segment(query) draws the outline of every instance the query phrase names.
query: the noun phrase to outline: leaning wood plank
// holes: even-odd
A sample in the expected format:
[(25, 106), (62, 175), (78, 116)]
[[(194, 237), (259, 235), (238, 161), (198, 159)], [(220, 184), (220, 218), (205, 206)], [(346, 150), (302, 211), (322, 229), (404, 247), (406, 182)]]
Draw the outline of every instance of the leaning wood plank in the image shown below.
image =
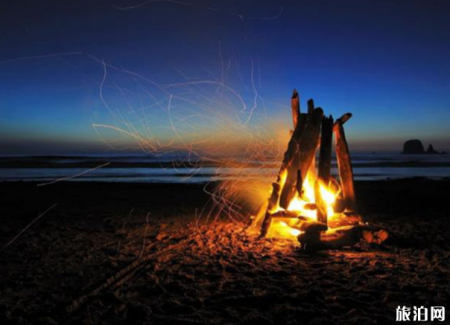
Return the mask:
[[(291, 99), (291, 107), (293, 115), (293, 122), (295, 126), (294, 131), (288, 144), (288, 148), (285, 152), (283, 160), (282, 165), (278, 173), (277, 182), (280, 186), (282, 182), (282, 178), (286, 171), (292, 164), (299, 152), (299, 148), (298, 146), (303, 132), (307, 124), (308, 118), (309, 118), (308, 114), (300, 113), (300, 108), (298, 92), (295, 89), (293, 95)], [(308, 102), (308, 108), (312, 100), (312, 98)]]
[(251, 232), (260, 232), (262, 224), (264, 220), (266, 211), (267, 211), (268, 207), (268, 200), (265, 200), (264, 202), (259, 208), (254, 218), (250, 218), (250, 219), (247, 230)]
[(343, 125), (352, 117), (352, 113), (346, 113), (338, 119), (336, 121), (333, 126), (333, 130), (335, 130), (339, 124)]
[(271, 218), (272, 213), (274, 213), (276, 208), (278, 207), (278, 202), (280, 189), (280, 185), (277, 181), (272, 184), (272, 192), (271, 196), (268, 201), (268, 205), (263, 222), (261, 228), (260, 236), (265, 237), (272, 221), (272, 216)]
[[(287, 168), (286, 180), (281, 191), (280, 198), (280, 206), (285, 209), (287, 209), (296, 191), (298, 191), (300, 187), (298, 179), (304, 181), (308, 170), (314, 158), (318, 144), (320, 132), (321, 122), (323, 115), (323, 110), (320, 108), (316, 108), (309, 117), (304, 130), (301, 135), (300, 142), (294, 144), (295, 151), (290, 164)], [(300, 173), (296, 172), (300, 169)]]
[[(260, 232), (260, 236), (263, 237), (266, 235), (271, 223), (271, 214), (275, 211), (279, 204), (278, 203), (279, 201), (281, 184), (284, 182), (285, 176), (288, 171), (289, 165), (290, 167), (298, 154), (298, 143), (307, 120), (307, 114), (300, 114), (298, 122), (289, 142), (288, 147), (284, 155), (283, 163), (278, 173), (277, 180), (272, 185), (272, 190), (271, 195), (268, 201), (268, 204), (266, 212), (264, 215)], [(255, 218), (253, 225), (255, 227), (259, 223), (259, 219)]]
[(336, 155), (337, 159), (342, 191), (344, 200), (345, 207), (347, 211), (356, 212), (356, 202), (354, 188), (353, 178), (353, 174), (350, 155), (348, 145), (346, 139), (342, 120), (338, 119), (335, 124), (334, 130), (336, 149)]
[[(273, 183), (271, 197), (269, 198), (269, 202), (267, 210), (264, 216), (264, 219), (261, 227), (260, 236), (263, 237), (266, 235), (271, 223), (271, 214), (275, 211), (278, 206), (281, 184), (283, 184), (287, 173), (289, 168), (291, 167), (299, 153), (299, 149), (298, 147), (302, 133), (307, 123), (308, 118), (308, 114), (300, 114), (293, 133), (289, 142), (288, 147), (284, 155), (282, 165), (278, 173), (277, 179), (275, 183)], [(255, 218), (253, 225), (254, 226), (259, 222), (258, 218)]]
[(299, 143), (300, 152), (298, 156), (298, 168), (301, 172), (302, 180), (306, 179), (306, 175), (309, 168), (315, 157), (315, 153), (319, 143), (320, 130), (321, 126), (321, 121), (323, 116), (323, 112), (322, 108), (318, 107), (313, 112), (311, 118), (309, 118), (306, 126)]
[(321, 193), (320, 187), (324, 185), (327, 189), (330, 180), (331, 160), (332, 141), (333, 129), (333, 118), (331, 115), (328, 117), (324, 117), (322, 121), (321, 137), (319, 158), (318, 175), (315, 186), (315, 194), (317, 209), (317, 220), (327, 225), (327, 208), (326, 203), (323, 199)]

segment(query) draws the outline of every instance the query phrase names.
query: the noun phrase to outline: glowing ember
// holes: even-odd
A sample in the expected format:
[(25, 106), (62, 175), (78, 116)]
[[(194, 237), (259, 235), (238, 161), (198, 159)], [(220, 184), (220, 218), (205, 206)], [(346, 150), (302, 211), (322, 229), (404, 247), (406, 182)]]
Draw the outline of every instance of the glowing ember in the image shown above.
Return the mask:
[(280, 222), (281, 225), (288, 228), (285, 230), (290, 234), (294, 236), (298, 236), (301, 232), (300, 230), (289, 227), (285, 222)]
[(298, 229), (293, 228), (283, 221), (277, 221), (272, 224), (268, 237), (273, 237), (289, 239), (295, 240), (298, 238), (297, 237), (303, 232)]
[[(303, 192), (301, 198), (297, 193), (290, 202), (287, 210), (277, 206), (274, 212), (285, 211), (292, 212), (292, 214), (310, 219), (317, 222), (317, 210), (314, 186), (315, 179), (314, 178), (314, 169), (311, 169), (308, 173), (305, 181), (303, 185)], [(269, 237), (281, 237), (295, 239), (303, 232), (295, 228), (294, 229), (296, 222), (292, 221), (290, 225), (283, 221), (273, 221), (270, 231)], [(340, 193), (334, 191), (321, 182), (319, 184), (321, 198), (326, 203), (327, 216), (332, 219), (334, 216), (339, 217), (339, 215), (335, 215), (334, 209), (334, 205)], [(284, 184), (285, 180), (285, 172), (281, 179), (281, 184)]]

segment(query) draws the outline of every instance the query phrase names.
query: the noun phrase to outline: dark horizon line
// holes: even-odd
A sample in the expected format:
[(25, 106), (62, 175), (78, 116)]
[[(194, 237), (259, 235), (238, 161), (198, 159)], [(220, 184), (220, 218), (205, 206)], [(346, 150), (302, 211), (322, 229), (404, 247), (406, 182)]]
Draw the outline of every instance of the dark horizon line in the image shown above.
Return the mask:
[[(103, 153), (99, 152), (91, 153), (85, 153), (45, 154), (0, 154), (0, 159), (25, 158), (42, 159), (77, 158), (133, 158), (138, 156), (143, 157), (150, 157), (155, 158), (167, 156), (174, 156), (182, 154), (189, 154), (189, 152), (168, 153), (163, 153), (155, 154), (143, 152), (126, 152), (122, 153), (118, 152), (110, 153)], [(355, 149), (350, 153), (367, 154), (395, 154), (407, 156), (431, 156), (448, 155), (450, 153), (444, 150), (434, 154), (425, 153), (409, 154), (405, 154), (400, 150), (361, 150)], [(219, 157), (223, 155), (211, 155), (211, 157)], [(236, 157), (245, 156), (245, 154), (241, 155), (236, 155)], [(331, 157), (335, 157), (335, 153), (333, 153)]]

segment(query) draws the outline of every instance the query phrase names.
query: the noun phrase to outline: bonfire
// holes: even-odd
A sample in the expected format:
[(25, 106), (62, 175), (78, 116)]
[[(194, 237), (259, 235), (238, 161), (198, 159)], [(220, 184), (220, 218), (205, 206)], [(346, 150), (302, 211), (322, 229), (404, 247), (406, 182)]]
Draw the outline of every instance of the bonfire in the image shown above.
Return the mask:
[[(389, 237), (387, 231), (364, 223), (362, 217), (358, 214), (353, 179), (353, 174), (349, 150), (344, 131), (344, 124), (352, 117), (352, 113), (346, 113), (335, 121), (332, 116), (325, 116), (322, 108), (314, 106), (314, 102), (311, 98), (307, 104), (308, 109), (306, 113), (300, 113), (300, 102), (298, 93), (295, 89), (291, 101), (291, 105), (293, 121), (293, 131), (280, 169), (276, 180), (272, 185), (271, 193), (268, 199), (261, 207), (252, 222), (251, 229), (259, 232), (261, 237), (276, 237), (297, 239), (303, 249), (338, 248), (355, 245), (362, 241), (375, 244), (380, 244)], [(335, 142), (335, 152), (338, 164), (339, 180), (331, 175), (331, 161), (333, 145), (333, 134)], [(319, 150), (318, 161), (316, 165), (316, 154)]]

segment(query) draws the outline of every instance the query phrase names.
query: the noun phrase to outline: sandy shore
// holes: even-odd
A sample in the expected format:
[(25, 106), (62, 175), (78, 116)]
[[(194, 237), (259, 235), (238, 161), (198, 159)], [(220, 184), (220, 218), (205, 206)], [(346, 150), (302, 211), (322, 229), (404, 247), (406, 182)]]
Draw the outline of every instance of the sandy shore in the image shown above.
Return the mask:
[(383, 247), (362, 247), (357, 250), (333, 251), (310, 253), (300, 251), (291, 243), (278, 240), (256, 240), (242, 231), (243, 224), (220, 220), (212, 224), (200, 212), (208, 203), (209, 198), (201, 185), (177, 184), (148, 184), (60, 183), (38, 188), (35, 183), (0, 183), (1, 207), (0, 248), (4, 246), (40, 214), (56, 204), (15, 241), (0, 253), (0, 324), (253, 324), (395, 324), (395, 309), (399, 306), (450, 306), (450, 215), (448, 208), (450, 181), (433, 181), (420, 179), (393, 181), (356, 182), (359, 209), (367, 221), (389, 229), (390, 237)]

